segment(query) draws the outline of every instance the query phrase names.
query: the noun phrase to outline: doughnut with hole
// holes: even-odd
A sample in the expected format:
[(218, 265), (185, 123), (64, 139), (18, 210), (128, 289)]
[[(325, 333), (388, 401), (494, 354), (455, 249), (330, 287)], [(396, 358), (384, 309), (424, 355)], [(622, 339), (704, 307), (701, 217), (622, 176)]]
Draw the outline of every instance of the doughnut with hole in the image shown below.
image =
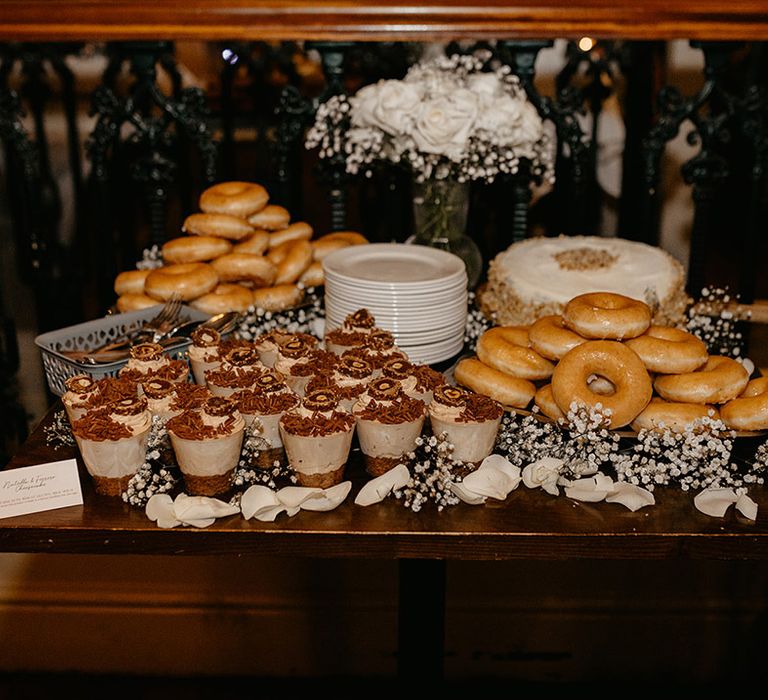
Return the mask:
[(320, 261), (315, 261), (303, 272), (298, 281), (299, 284), (306, 288), (311, 287), (323, 286), (325, 282), (324, 275), (324, 270)]
[(343, 240), (352, 245), (360, 245), (369, 243), (368, 239), (360, 233), (355, 231), (336, 231), (325, 234), (316, 240)]
[[(551, 382), (553, 396), (562, 413), (567, 414), (572, 403), (594, 409), (599, 404), (610, 412), (609, 421), (610, 427), (616, 428), (628, 425), (648, 404), (652, 395), (651, 379), (641, 359), (629, 348), (620, 342), (608, 340), (591, 340), (577, 346), (564, 355), (555, 367)], [(597, 394), (588, 387), (591, 375), (604, 376), (614, 387), (614, 393), (610, 395)]]
[(264, 256), (247, 253), (232, 252), (215, 259), (210, 263), (222, 282), (230, 282), (247, 281), (258, 287), (270, 286), (275, 282), (277, 271), (276, 267)]
[(154, 299), (143, 293), (132, 293), (128, 292), (119, 296), (116, 302), (117, 310), (121, 313), (140, 310), (158, 305), (158, 300)]
[(544, 357), (551, 360), (558, 360), (572, 348), (586, 341), (586, 339), (577, 333), (565, 327), (562, 317), (558, 315), (549, 315), (538, 318), (529, 328), (529, 340), (531, 347)]
[(191, 235), (174, 238), (168, 241), (161, 247), (164, 263), (169, 264), (193, 262), (206, 262), (232, 251), (232, 243), (226, 239), (216, 236)]
[(705, 404), (696, 404), (680, 402), (671, 402), (659, 397), (653, 397), (644, 410), (632, 421), (631, 426), (635, 431), (646, 430), (661, 431), (668, 430), (672, 432), (684, 432), (692, 427), (695, 422), (707, 417), (714, 419), (719, 417), (718, 410), (713, 406)]
[(127, 294), (143, 294), (145, 281), (150, 270), (137, 270), (129, 270), (121, 272), (116, 276), (114, 284), (114, 291), (119, 296)]
[(145, 293), (152, 298), (163, 301), (170, 299), (172, 295), (177, 294), (183, 301), (189, 301), (197, 298), (213, 290), (219, 282), (219, 276), (210, 264), (201, 262), (193, 262), (191, 263), (181, 263), (165, 266), (151, 270), (145, 281)]
[(267, 204), (264, 208), (248, 217), (248, 222), (257, 228), (269, 231), (274, 231), (283, 229), (288, 227), (290, 223), (290, 214), (286, 208), (279, 205), (271, 204)]
[(639, 355), (649, 371), (662, 374), (676, 374), (692, 372), (705, 364), (709, 356), (705, 343), (694, 335), (684, 330), (669, 326), (651, 325), (645, 333), (637, 337), (626, 340), (625, 343)]
[(304, 295), (303, 290), (295, 284), (282, 284), (270, 287), (266, 287), (253, 290), (252, 297), (252, 304), (258, 309), (265, 311), (281, 311), (297, 306), (303, 301)]
[(239, 241), (253, 234), (255, 230), (246, 220), (228, 214), (210, 213), (195, 213), (186, 217), (182, 226), (182, 232), (194, 235), (215, 236), (231, 240)]
[(759, 431), (768, 429), (768, 377), (759, 377), (749, 381), (739, 396), (722, 405), (720, 409), (720, 415), (723, 421), (728, 427), (738, 431)]
[(534, 405), (539, 408), (541, 414), (555, 421), (566, 421), (566, 416), (556, 403), (553, 396), (551, 382), (538, 388), (534, 396)]
[(692, 372), (657, 376), (654, 381), (654, 388), (659, 395), (669, 401), (706, 404), (721, 404), (739, 396), (745, 388), (749, 380), (749, 374), (742, 364), (730, 357), (714, 355), (709, 357), (703, 366)]
[(263, 230), (257, 230), (247, 237), (242, 239), (234, 244), (232, 252), (262, 255), (267, 251), (269, 244), (269, 235), (267, 231)]
[(270, 233), (270, 249), (289, 241), (308, 241), (313, 236), (313, 229), (307, 222), (297, 222), (290, 224), (287, 228)]
[(276, 285), (296, 282), (304, 272), (308, 269), (312, 262), (313, 251), (312, 246), (309, 241), (303, 240), (296, 240), (291, 243), (286, 252), (285, 256), (277, 265), (277, 273), (274, 282)]
[(650, 327), (652, 315), (650, 307), (643, 302), (621, 294), (606, 292), (591, 292), (576, 296), (567, 302), (563, 310), (562, 315), (565, 326), (586, 338), (597, 339), (621, 340), (638, 336), (645, 332)]
[(528, 327), (522, 326), (497, 326), (489, 329), (482, 334), (478, 340), (476, 351), (479, 360), (488, 366), (516, 377), (531, 380), (539, 380), (548, 378), (553, 374), (554, 364), (529, 347), (529, 338)]
[(239, 181), (227, 181), (210, 186), (201, 193), (199, 200), (199, 207), (204, 213), (224, 214), (242, 218), (248, 217), (263, 209), (267, 204), (269, 198), (267, 190), (262, 186), (256, 183)]
[(474, 358), (464, 358), (455, 366), (454, 375), (457, 383), (475, 392), (489, 397), (506, 406), (517, 408), (524, 408), (529, 405), (536, 391), (535, 385), (531, 381), (513, 376), (493, 368)]
[(245, 312), (252, 304), (253, 291), (239, 284), (225, 283), (220, 283), (210, 292), (190, 302), (190, 306), (210, 315), (232, 311)]

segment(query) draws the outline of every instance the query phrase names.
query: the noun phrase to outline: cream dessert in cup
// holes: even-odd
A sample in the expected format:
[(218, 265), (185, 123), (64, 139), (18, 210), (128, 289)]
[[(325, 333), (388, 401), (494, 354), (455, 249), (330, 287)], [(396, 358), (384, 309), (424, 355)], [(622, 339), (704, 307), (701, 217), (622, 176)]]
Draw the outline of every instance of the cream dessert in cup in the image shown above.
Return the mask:
[(118, 376), (135, 382), (141, 387), (143, 381), (151, 377), (156, 377), (178, 382), (184, 382), (188, 380), (189, 374), (189, 366), (186, 360), (174, 359), (165, 354), (163, 347), (157, 343), (142, 343), (131, 347), (130, 356), (125, 366), (118, 371)]
[(199, 327), (193, 331), (190, 337), (192, 342), (188, 350), (189, 361), (195, 382), (201, 385), (205, 385), (205, 372), (210, 369), (215, 369), (221, 364), (220, 348), (221, 344), (221, 335), (216, 329), (203, 327)]
[(364, 345), (367, 336), (378, 329), (375, 325), (375, 319), (367, 309), (360, 309), (346, 317), (341, 327), (329, 331), (325, 334), (324, 341), (326, 349), (339, 355), (352, 348)]
[(87, 411), (91, 407), (98, 401), (99, 391), (97, 381), (89, 375), (80, 374), (67, 378), (65, 381), (66, 390), (62, 396), (61, 400), (70, 423), (71, 424), (76, 420), (82, 417)]
[(404, 456), (415, 449), (417, 438), (421, 435), (426, 413), (426, 406), (423, 401), (407, 396), (396, 379), (382, 377), (372, 381), (353, 408), (360, 447), (365, 459), (366, 471), (373, 477), (382, 475), (403, 461)]
[(446, 432), (448, 441), (454, 445), (453, 459), (468, 464), (474, 469), (492, 452), (503, 414), (503, 408), (501, 404), (490, 398), (461, 388), (444, 384), (435, 390), (428, 411), (432, 432), (436, 436)]
[(92, 479), (97, 493), (107, 496), (119, 496), (127, 487), (129, 481), (145, 461), (148, 438), (152, 422), (146, 399), (138, 396), (119, 400), (87, 412), (73, 423), (73, 433), (85, 466)]
[(239, 460), (244, 435), (245, 421), (230, 398), (213, 396), (198, 409), (190, 409), (169, 420), (166, 426), (179, 467), (183, 475), (187, 491), (190, 495), (217, 496), (227, 493), (231, 488), (232, 476)]
[(264, 440), (265, 448), (260, 450), (253, 465), (263, 468), (272, 468), (275, 462), (285, 464), (285, 452), (279, 428), (280, 417), (287, 411), (297, 407), (301, 400), (284, 382), (282, 376), (273, 371), (268, 371), (259, 376), (251, 388), (238, 391), (231, 395), (248, 427), (257, 419), (261, 425), (261, 432), (256, 436)]
[(339, 360), (338, 356), (328, 351), (320, 349), (311, 349), (307, 355), (294, 362), (288, 367), (281, 365), (285, 369), (281, 373), (291, 390), (301, 397), (305, 395), (308, 386), (314, 377), (331, 373), (334, 369)]
[(434, 389), (445, 383), (445, 377), (439, 372), (426, 365), (414, 364), (406, 360), (396, 358), (387, 362), (382, 368), (382, 375), (399, 381), (403, 390), (408, 396), (422, 400), (428, 405), (431, 401)]
[(191, 408), (199, 408), (212, 394), (207, 387), (193, 383), (180, 383), (158, 378), (151, 378), (143, 383), (144, 395), (147, 399), (149, 411), (154, 416), (158, 416), (165, 421)]
[(381, 376), (383, 365), (394, 359), (408, 360), (407, 354), (395, 344), (395, 339), (391, 332), (377, 329), (371, 332), (366, 338), (363, 345), (355, 347), (345, 351), (342, 356), (358, 357), (369, 362), (374, 369), (374, 378)]
[(339, 358), (332, 371), (315, 375), (307, 386), (307, 391), (328, 387), (332, 388), (338, 397), (340, 407), (351, 412), (353, 406), (365, 390), (368, 384), (373, 378), (373, 369), (368, 361), (356, 357), (348, 356)]
[(318, 344), (319, 340), (310, 334), (302, 333), (291, 333), (278, 329), (274, 329), (256, 339), (254, 343), (260, 356), (261, 361), (267, 368), (273, 368), (278, 358), (279, 348), (294, 339), (299, 339), (315, 348)]
[(228, 396), (237, 391), (251, 386), (257, 377), (268, 369), (260, 362), (258, 350), (252, 345), (239, 345), (230, 349), (222, 358), (220, 366), (214, 369), (210, 369), (205, 372), (206, 385), (214, 396)]
[(355, 427), (355, 419), (351, 413), (338, 408), (338, 399), (331, 389), (321, 389), (306, 395), (299, 406), (284, 413), (280, 420), (280, 430), (290, 468), (295, 472), (300, 486), (327, 488), (341, 482), (349, 455)]

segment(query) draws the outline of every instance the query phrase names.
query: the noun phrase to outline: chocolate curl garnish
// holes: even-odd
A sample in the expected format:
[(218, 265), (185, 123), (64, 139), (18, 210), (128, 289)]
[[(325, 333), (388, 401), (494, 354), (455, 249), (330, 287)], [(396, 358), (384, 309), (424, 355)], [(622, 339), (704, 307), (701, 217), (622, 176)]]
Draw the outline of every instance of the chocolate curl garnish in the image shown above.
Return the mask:
[(375, 320), (374, 318), (367, 309), (360, 309), (346, 317), (344, 325), (350, 328), (359, 328), (370, 329), (375, 327)]
[(160, 359), (163, 355), (164, 349), (159, 343), (143, 343), (133, 346), (130, 350), (130, 354), (131, 358), (141, 361), (152, 361)]
[(159, 399), (171, 394), (174, 390), (176, 385), (169, 380), (160, 378), (154, 378), (142, 383), (144, 393), (149, 397), (153, 399)]
[(76, 375), (65, 380), (65, 385), (68, 390), (80, 394), (92, 391), (97, 388), (97, 383), (90, 375)]
[(147, 399), (143, 397), (132, 397), (123, 399), (112, 403), (109, 407), (112, 413), (123, 416), (129, 416), (138, 415), (144, 412), (147, 408)]
[(234, 348), (233, 348), (226, 353), (224, 360), (227, 364), (238, 367), (248, 366), (256, 364), (259, 360), (259, 356), (257, 351), (254, 347), (246, 346), (239, 346)]
[(351, 356), (341, 357), (336, 368), (339, 374), (356, 379), (363, 379), (367, 377), (372, 373), (373, 369), (370, 363), (364, 359)]
[(394, 347), (395, 343), (394, 336), (388, 331), (377, 331), (370, 334), (365, 341), (366, 346), (376, 351), (382, 351)]
[(217, 417), (222, 417), (230, 415), (235, 410), (236, 406), (228, 397), (218, 396), (213, 396), (205, 401), (205, 402), (202, 406), (203, 411), (210, 416)]
[(467, 392), (462, 388), (449, 385), (442, 385), (435, 390), (432, 398), (442, 404), (453, 407), (460, 407), (464, 405), (467, 397)]
[(310, 343), (300, 338), (296, 337), (281, 346), (279, 351), (283, 356), (294, 359), (302, 357), (308, 354), (311, 349)]
[(216, 329), (204, 327), (199, 327), (191, 333), (191, 338), (195, 346), (200, 347), (214, 347), (219, 345), (221, 340), (221, 335)]
[(396, 398), (400, 391), (400, 386), (398, 381), (387, 377), (381, 377), (368, 384), (367, 391), (372, 398), (379, 400), (390, 400)]
[(398, 380), (402, 380), (407, 378), (413, 373), (414, 369), (413, 365), (409, 361), (398, 358), (389, 361), (382, 366), (382, 374), (387, 377)]
[(282, 379), (275, 372), (267, 372), (257, 377), (255, 384), (261, 392), (272, 392), (281, 390), (285, 385)]
[(338, 398), (335, 392), (329, 388), (324, 388), (312, 392), (306, 395), (303, 400), (303, 406), (311, 411), (330, 411), (336, 408), (338, 404)]

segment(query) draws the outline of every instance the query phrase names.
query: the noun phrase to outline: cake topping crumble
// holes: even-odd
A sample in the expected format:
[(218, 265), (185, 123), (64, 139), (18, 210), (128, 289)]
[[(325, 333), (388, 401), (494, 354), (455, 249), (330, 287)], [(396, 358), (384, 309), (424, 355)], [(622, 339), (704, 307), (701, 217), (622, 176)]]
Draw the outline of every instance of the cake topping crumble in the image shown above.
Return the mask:
[(607, 251), (585, 246), (560, 252), (553, 256), (561, 269), (575, 271), (588, 271), (608, 268), (614, 265), (618, 259), (617, 255), (612, 254)]

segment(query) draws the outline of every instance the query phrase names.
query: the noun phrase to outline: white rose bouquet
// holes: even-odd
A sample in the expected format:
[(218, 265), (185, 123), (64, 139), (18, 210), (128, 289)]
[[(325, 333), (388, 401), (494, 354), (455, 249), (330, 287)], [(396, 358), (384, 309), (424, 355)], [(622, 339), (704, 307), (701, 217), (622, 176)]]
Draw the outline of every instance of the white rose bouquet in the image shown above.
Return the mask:
[(454, 178), (460, 182), (479, 179), (490, 183), (501, 173), (513, 174), (518, 172), (521, 160), (526, 159), (533, 175), (552, 182), (554, 176), (553, 155), (541, 118), (507, 65), (491, 71), (478, 57), (453, 55), (413, 65), (402, 80), (383, 80), (362, 88), (353, 96), (335, 95), (319, 106), (314, 124), (307, 133), (306, 148), (319, 148), (320, 159), (344, 158), (347, 172), (371, 174), (374, 163), (384, 161), (409, 166), (416, 180)]

